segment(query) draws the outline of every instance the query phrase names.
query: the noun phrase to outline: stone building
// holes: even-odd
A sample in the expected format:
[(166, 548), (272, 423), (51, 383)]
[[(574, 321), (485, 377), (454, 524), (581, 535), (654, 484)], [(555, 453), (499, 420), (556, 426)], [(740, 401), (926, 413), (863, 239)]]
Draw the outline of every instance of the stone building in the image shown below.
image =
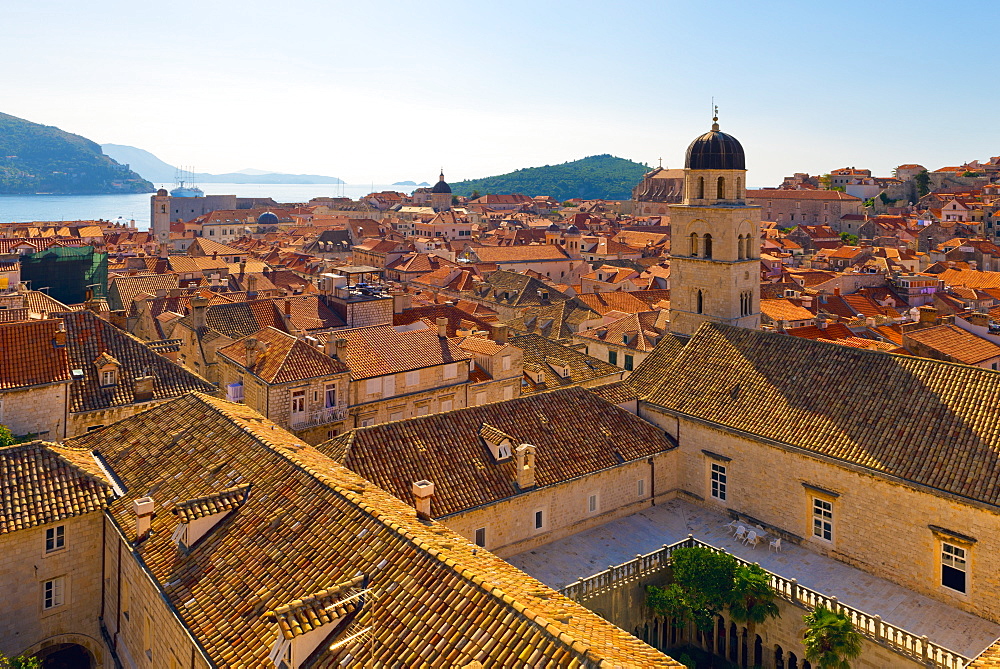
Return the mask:
[(670, 204), (676, 204), (683, 201), (685, 173), (683, 169), (666, 169), (661, 166), (654, 169), (644, 175), (642, 181), (634, 187), (632, 192), (633, 208), (633, 214), (638, 217), (664, 215), (668, 214)]
[(858, 215), (863, 213), (863, 201), (859, 198), (840, 191), (824, 190), (793, 190), (764, 189), (760, 190), (747, 190), (745, 196), (747, 204), (760, 207), (762, 220), (775, 221), (785, 228), (800, 224), (814, 224), (835, 225), (845, 214)]
[(744, 198), (746, 170), (744, 152), (737, 139), (720, 131), (715, 117), (711, 131), (695, 139), (688, 147), (685, 160), (684, 203), (670, 205), (672, 246), (671, 251), (671, 280), (670, 327), (673, 332), (690, 335), (705, 321), (716, 321), (751, 328), (760, 326), (759, 303), (760, 207), (747, 204)]

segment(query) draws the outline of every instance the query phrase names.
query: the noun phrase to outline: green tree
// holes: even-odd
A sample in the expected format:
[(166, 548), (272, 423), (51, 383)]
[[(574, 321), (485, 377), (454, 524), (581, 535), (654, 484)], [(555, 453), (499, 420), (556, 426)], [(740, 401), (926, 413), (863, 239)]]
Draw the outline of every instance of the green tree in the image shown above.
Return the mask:
[(831, 174), (827, 173), (819, 176), (818, 181), (822, 189), (830, 190), (831, 178)]
[(918, 197), (922, 197), (930, 192), (929, 182), (931, 181), (927, 170), (923, 170), (913, 177), (916, 185), (917, 193)]
[(850, 669), (850, 660), (858, 657), (862, 651), (862, 637), (847, 615), (820, 606), (804, 617), (807, 628), (804, 635), (805, 657), (819, 669)]
[(780, 616), (780, 611), (775, 601), (775, 592), (770, 584), (770, 575), (758, 565), (740, 565), (735, 571), (732, 588), (729, 598), (729, 608), (730, 616), (736, 623), (746, 623), (752, 634), (756, 624), (762, 623), (771, 618), (776, 618)]
[(884, 191), (879, 194), (879, 198), (883, 204), (887, 206), (896, 202), (896, 200), (889, 198)]
[(858, 235), (856, 235), (844, 232), (840, 234), (840, 238), (842, 242), (848, 245), (857, 245), (859, 239)]
[(0, 447), (8, 446), (14, 444), (16, 441), (10, 429), (6, 425), (0, 424)]
[(655, 611), (663, 615), (674, 618), (676, 626), (682, 627), (692, 622), (698, 630), (707, 632), (713, 629), (715, 618), (731, 601), (735, 575), (738, 567), (736, 560), (730, 555), (703, 548), (678, 548), (671, 557), (671, 565), (673, 569), (673, 582), (665, 588), (650, 585), (647, 589), (647, 604)]
[(41, 669), (42, 665), (38, 658), (21, 656), (9, 659), (0, 653), (0, 669)]

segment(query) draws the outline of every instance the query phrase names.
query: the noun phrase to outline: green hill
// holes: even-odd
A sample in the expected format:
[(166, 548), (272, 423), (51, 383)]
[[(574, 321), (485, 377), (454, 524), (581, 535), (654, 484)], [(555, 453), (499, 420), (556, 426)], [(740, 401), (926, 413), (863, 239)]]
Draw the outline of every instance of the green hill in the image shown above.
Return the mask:
[(548, 195), (562, 201), (573, 198), (622, 200), (630, 198), (632, 189), (649, 169), (645, 165), (625, 159), (603, 154), (561, 164), (519, 169), (508, 174), (465, 181), (450, 184), (454, 194), (468, 196), (477, 191), (480, 195), (495, 194), (521, 193), (529, 196)]
[(50, 126), (45, 126), (12, 116), (0, 113), (0, 194), (25, 194), (44, 193), (67, 194), (143, 193), (154, 191), (153, 185), (131, 170), (103, 154), (99, 145), (87, 139)]

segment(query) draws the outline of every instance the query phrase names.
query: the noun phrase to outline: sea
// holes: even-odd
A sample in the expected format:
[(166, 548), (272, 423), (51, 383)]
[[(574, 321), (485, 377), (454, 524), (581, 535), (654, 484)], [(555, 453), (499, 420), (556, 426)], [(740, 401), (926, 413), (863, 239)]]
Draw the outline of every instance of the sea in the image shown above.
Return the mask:
[[(84, 195), (0, 195), (0, 223), (15, 222), (92, 220), (133, 223), (141, 230), (149, 229), (151, 193), (140, 194)], [(315, 197), (348, 197), (356, 199), (370, 193), (388, 190), (410, 193), (415, 187), (376, 184), (236, 184), (215, 183), (198, 186), (207, 194), (225, 194), (240, 197), (270, 197), (278, 203), (304, 203)], [(178, 184), (156, 184), (157, 188), (174, 189)]]

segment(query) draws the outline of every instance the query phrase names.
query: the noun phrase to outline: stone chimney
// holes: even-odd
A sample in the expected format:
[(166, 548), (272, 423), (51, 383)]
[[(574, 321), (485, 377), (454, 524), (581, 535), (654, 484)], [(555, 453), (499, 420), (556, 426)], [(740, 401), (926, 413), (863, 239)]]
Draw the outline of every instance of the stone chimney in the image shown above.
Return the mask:
[(394, 313), (399, 314), (406, 310), (411, 308), (412, 302), (411, 295), (407, 293), (393, 294), (393, 299)]
[(969, 323), (977, 326), (984, 327), (989, 327), (990, 319), (988, 314), (982, 313), (974, 313), (969, 315), (966, 319)]
[(252, 370), (256, 361), (258, 340), (254, 337), (249, 337), (245, 339), (246, 361), (246, 368)]
[(918, 307), (919, 319), (919, 323), (932, 324), (937, 321), (937, 309), (930, 305), (926, 305)]
[(177, 298), (181, 297), (182, 291), (180, 287), (173, 287), (169, 289), (169, 297), (173, 298)]
[(134, 402), (145, 402), (153, 399), (154, 387), (154, 377), (148, 374), (134, 379)]
[(414, 498), (414, 503), (418, 518), (424, 520), (431, 520), (431, 500), (434, 494), (434, 484), (427, 480), (420, 480), (412, 484), (412, 491)]
[(529, 444), (521, 444), (515, 450), (516, 470), (516, 482), (519, 489), (524, 490), (535, 486), (535, 456), (536, 446)]
[(155, 505), (152, 497), (147, 496), (133, 500), (133, 508), (135, 515), (136, 542), (147, 538), (150, 531)]
[(494, 324), (492, 327), (493, 340), (499, 345), (503, 345), (507, 344), (509, 333), (509, 329), (507, 325), (503, 324)]
[(206, 314), (209, 300), (199, 296), (192, 298), (190, 302), (191, 310), (191, 322), (193, 327), (199, 332), (206, 327)]
[(158, 298), (165, 298), (167, 295), (167, 289), (163, 288), (157, 288), (155, 291), (155, 297)]
[(447, 332), (448, 318), (441, 317), (436, 319), (437, 333), (440, 338), (447, 338)]

